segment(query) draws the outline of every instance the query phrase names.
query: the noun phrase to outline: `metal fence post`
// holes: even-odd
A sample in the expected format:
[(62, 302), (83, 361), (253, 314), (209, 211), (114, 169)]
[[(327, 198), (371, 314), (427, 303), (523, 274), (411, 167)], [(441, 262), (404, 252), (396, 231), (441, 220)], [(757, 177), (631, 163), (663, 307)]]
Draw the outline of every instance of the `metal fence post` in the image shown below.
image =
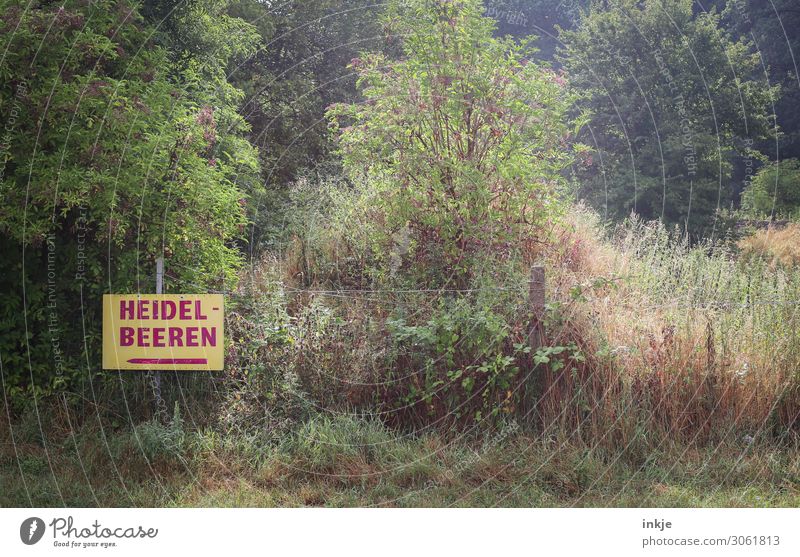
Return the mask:
[[(161, 379), (161, 372), (157, 370), (151, 370), (154, 391), (156, 402), (156, 411), (157, 419), (162, 421), (166, 420), (166, 406), (162, 396)], [(156, 294), (163, 294), (163, 285), (164, 263), (163, 257), (158, 257), (156, 260)]]

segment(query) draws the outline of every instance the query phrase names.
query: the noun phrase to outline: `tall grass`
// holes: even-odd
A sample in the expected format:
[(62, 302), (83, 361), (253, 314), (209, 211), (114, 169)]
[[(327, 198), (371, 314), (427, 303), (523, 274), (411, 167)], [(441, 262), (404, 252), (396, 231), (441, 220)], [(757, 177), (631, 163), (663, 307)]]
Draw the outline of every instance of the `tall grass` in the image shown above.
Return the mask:
[[(594, 369), (603, 379), (574, 385), (572, 390), (589, 389), (602, 411), (592, 420), (628, 447), (677, 441), (704, 442), (740, 437), (748, 442), (755, 438), (785, 435), (798, 426), (798, 363), (800, 359), (800, 318), (797, 311), (800, 303), (800, 273), (791, 268), (774, 268), (760, 258), (741, 258), (725, 245), (690, 245), (658, 224), (633, 220), (611, 232), (609, 241), (598, 239), (598, 222), (590, 212), (578, 210), (571, 217), (572, 224), (561, 231), (561, 240), (551, 259), (556, 275), (554, 287), (562, 297), (568, 285), (597, 283), (597, 276), (613, 279), (581, 294), (583, 333), (595, 331), (596, 352), (607, 363)], [(561, 408), (570, 408), (565, 399)]]
[(738, 244), (744, 258), (751, 259), (760, 259), (768, 263), (771, 268), (790, 268), (800, 266), (800, 224), (791, 223), (781, 228), (773, 227), (757, 230), (752, 234), (740, 240)]

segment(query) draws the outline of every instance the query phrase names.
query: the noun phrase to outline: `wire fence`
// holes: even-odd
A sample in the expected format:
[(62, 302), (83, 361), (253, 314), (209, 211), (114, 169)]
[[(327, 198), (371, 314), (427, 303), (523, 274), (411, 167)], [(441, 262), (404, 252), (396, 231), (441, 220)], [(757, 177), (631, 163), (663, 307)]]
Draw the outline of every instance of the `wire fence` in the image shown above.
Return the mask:
[[(338, 288), (305, 288), (292, 286), (277, 282), (267, 285), (275, 292), (283, 292), (296, 295), (306, 294), (348, 299), (361, 299), (369, 295), (432, 294), (466, 294), (482, 292), (510, 292), (517, 291), (526, 293), (532, 281), (522, 281), (511, 285), (464, 288), (415, 288), (411, 289), (399, 288)], [(653, 304), (634, 303), (608, 298), (609, 302), (621, 307), (645, 311), (664, 309), (688, 309), (711, 310), (741, 309), (762, 306), (800, 306), (800, 299), (753, 299), (744, 301), (737, 299), (726, 300), (712, 299), (689, 300), (679, 299)], [(243, 290), (215, 289), (168, 273), (166, 276), (179, 284), (207, 293), (228, 295), (234, 297), (241, 297), (247, 295)]]
[[(516, 291), (527, 294), (532, 283), (530, 279), (507, 284), (461, 288), (444, 287), (430, 288), (345, 288), (299, 287), (276, 281), (263, 285), (269, 290), (296, 295), (315, 295), (341, 299), (356, 299), (369, 300), (368, 296), (381, 296), (423, 294), (438, 294), (442, 295), (463, 294), (473, 294), (483, 292), (511, 292)], [(754, 296), (750, 299), (716, 299), (705, 286), (681, 288), (681, 296), (655, 303), (631, 302), (622, 299), (608, 298), (610, 303), (627, 310), (650, 311), (677, 309), (708, 311), (729, 311), (768, 306), (781, 307), (800, 305), (800, 299), (760, 299)], [(235, 298), (247, 296), (246, 290), (242, 289), (211, 288), (179, 276), (173, 272), (165, 271), (165, 277), (180, 287), (193, 289), (201, 293), (221, 294)], [(170, 266), (197, 273), (197, 268), (171, 261)], [(629, 277), (619, 276), (608, 282), (623, 281)], [(155, 279), (155, 274), (144, 277)], [(696, 295), (697, 299), (685, 299)]]

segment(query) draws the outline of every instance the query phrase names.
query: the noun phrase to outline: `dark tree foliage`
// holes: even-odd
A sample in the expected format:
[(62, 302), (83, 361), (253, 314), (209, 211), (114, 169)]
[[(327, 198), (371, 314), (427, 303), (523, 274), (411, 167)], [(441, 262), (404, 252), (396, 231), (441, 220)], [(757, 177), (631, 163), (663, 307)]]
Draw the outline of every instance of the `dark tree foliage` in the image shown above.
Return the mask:
[(485, 15), (497, 21), (496, 34), (500, 36), (509, 35), (518, 39), (526, 39), (532, 35), (536, 37), (537, 59), (549, 62), (557, 66), (556, 53), (561, 41), (559, 37), (559, 29), (571, 30), (577, 25), (581, 17), (588, 9), (591, 0), (484, 0)]
[(355, 101), (358, 97), (355, 87), (355, 74), (347, 65), (363, 51), (390, 49), (393, 45), (385, 43), (379, 19), (385, 3), (368, 0), (298, 0), (270, 3), (253, 0), (237, 0), (231, 4), (228, 12), (250, 22), (258, 28), (264, 45), (241, 64), (231, 69), (230, 78), (248, 96), (240, 112), (252, 126), (251, 141), (260, 148), (263, 180), (268, 189), (266, 197), (260, 200), (252, 245), (271, 244), (283, 237), (286, 220), (281, 216), (292, 209), (287, 205), (286, 187), (306, 171), (327, 174), (338, 170), (324, 116), (327, 107), (334, 103)]
[(194, 291), (233, 282), (242, 258), (234, 242), (245, 232), (247, 200), (259, 184), (257, 152), (245, 138), (248, 127), (236, 110), (243, 95), (226, 80), (221, 68), (238, 55), (243, 55), (258, 38), (253, 28), (239, 20), (207, 16), (193, 20), (212, 45), (194, 50), (203, 56), (171, 52), (161, 42), (162, 36), (142, 19), (134, 4), (124, 1), (69, 2), (32, 7), (26, 2), (3, 0), (0, 5), (4, 57), (0, 58), (0, 111), (5, 124), (0, 171), (0, 239), (5, 271), (0, 277), (0, 351), (5, 389), (14, 400), (74, 386), (98, 367), (99, 310), (103, 292), (152, 291), (154, 261), (159, 255), (168, 259), (167, 291)]
[(732, 178), (733, 165), (760, 157), (752, 145), (774, 133), (771, 105), (779, 96), (778, 87), (768, 85), (752, 43), (734, 39), (721, 26), (720, 16), (714, 12), (694, 12), (691, 0), (621, 0), (595, 3), (575, 31), (564, 31), (561, 36), (566, 45), (560, 55), (572, 86), (585, 95), (584, 107), (593, 113), (582, 139), (596, 150), (579, 171), (580, 193), (609, 218), (624, 218), (633, 211), (648, 219), (659, 219), (686, 229), (692, 237), (713, 236), (717, 231), (716, 212), (739, 200)]
[(800, 157), (800, 112), (796, 109), (800, 101), (800, 79), (798, 69), (800, 65), (800, 5), (794, 0), (730, 0), (704, 1), (697, 2), (699, 9), (704, 11), (716, 8), (722, 13), (722, 25), (736, 36), (751, 42), (759, 56), (763, 71), (768, 73), (770, 81), (781, 86), (781, 96), (775, 102), (774, 109), (781, 132), (778, 143), (773, 136), (758, 146), (771, 160)]

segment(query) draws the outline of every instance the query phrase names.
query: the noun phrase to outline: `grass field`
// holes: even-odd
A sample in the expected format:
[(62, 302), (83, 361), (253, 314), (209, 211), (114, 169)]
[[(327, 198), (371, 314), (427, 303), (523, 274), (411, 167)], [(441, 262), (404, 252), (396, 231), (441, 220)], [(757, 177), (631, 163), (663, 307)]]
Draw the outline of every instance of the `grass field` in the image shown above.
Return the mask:
[(89, 425), (43, 439), (31, 423), (14, 426), (14, 443), (5, 426), (0, 457), (0, 506), (139, 506), (258, 507), (285, 506), (508, 507), (574, 506), (767, 507), (800, 505), (800, 452), (795, 448), (762, 446), (758, 442), (701, 448), (665, 448), (642, 460), (623, 453), (611, 455), (560, 439), (536, 439), (519, 433), (513, 426), (477, 437), (446, 440), (436, 435), (402, 437), (370, 419), (341, 418), (314, 418), (278, 444), (261, 444), (258, 438), (221, 436), (210, 431), (190, 432), (175, 426), (143, 423), (130, 432), (97, 429)]

